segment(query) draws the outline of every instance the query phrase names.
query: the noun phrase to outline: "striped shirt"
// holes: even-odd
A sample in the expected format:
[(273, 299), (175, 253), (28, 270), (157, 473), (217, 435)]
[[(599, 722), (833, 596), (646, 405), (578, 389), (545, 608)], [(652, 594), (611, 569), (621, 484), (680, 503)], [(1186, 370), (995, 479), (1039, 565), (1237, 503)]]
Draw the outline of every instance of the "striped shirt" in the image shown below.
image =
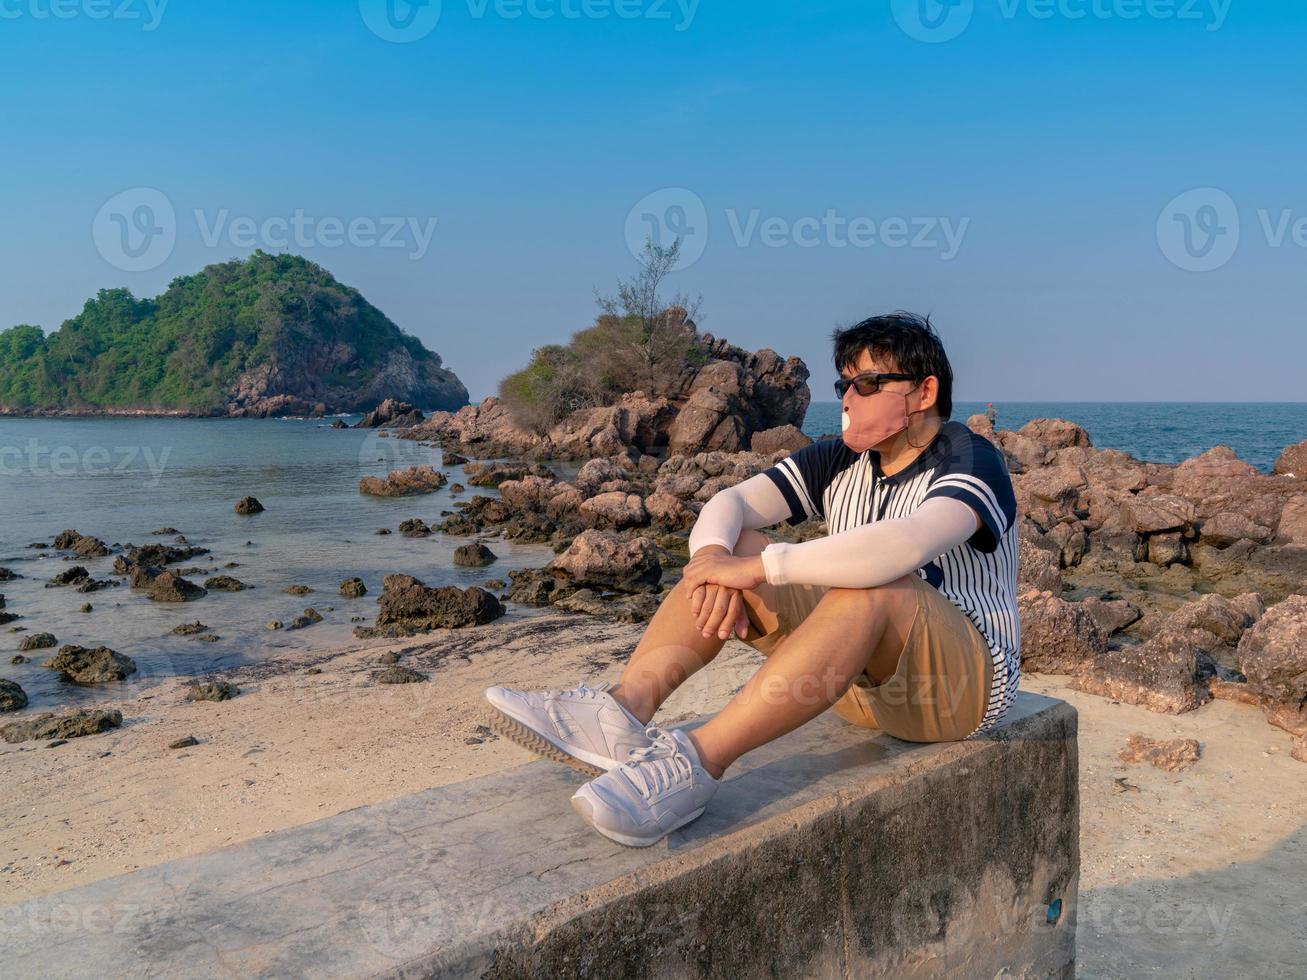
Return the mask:
[(888, 476), (881, 472), (879, 454), (871, 450), (856, 454), (839, 439), (816, 441), (764, 471), (784, 496), (790, 508), (792, 526), (812, 517), (824, 519), (831, 535), (880, 520), (905, 517), (931, 497), (950, 497), (971, 505), (981, 520), (973, 537), (918, 569), (916, 573), (961, 610), (985, 638), (993, 660), (994, 680), (987, 709), (978, 732), (991, 730), (1010, 706), (1018, 689), (1020, 666), (1020, 628), (1016, 601), (1018, 554), (1015, 496), (1003, 454), (988, 440), (957, 421), (947, 421), (929, 445), (905, 469)]

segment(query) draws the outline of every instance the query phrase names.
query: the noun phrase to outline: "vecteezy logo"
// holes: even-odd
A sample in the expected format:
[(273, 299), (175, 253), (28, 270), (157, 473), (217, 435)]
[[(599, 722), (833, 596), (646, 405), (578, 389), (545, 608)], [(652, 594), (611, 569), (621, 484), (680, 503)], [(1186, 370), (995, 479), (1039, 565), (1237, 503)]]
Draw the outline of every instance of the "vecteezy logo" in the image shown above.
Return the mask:
[(974, 11), (974, 0), (891, 0), (891, 8), (894, 19), (902, 31), (914, 40), (929, 43), (942, 43), (958, 37), (970, 24)]
[(1213, 271), (1225, 265), (1234, 255), (1240, 240), (1240, 221), (1237, 207), (1230, 195), (1216, 188), (1197, 188), (1181, 194), (1168, 203), (1157, 220), (1156, 233), (1158, 243), (1164, 256), (1178, 268), (1193, 272)]
[(114, 267), (127, 272), (142, 272), (157, 268), (170, 256), (175, 244), (177, 227), (174, 209), (170, 200), (158, 189), (139, 187), (121, 192), (108, 200), (100, 209), (93, 222), (92, 232), (95, 245), (101, 256)]
[(359, 0), (359, 8), (362, 18), (369, 29), (382, 40), (397, 43), (408, 43), (420, 40), (432, 32), (440, 19), (442, 8), (442, 0)]
[(646, 241), (652, 241), (656, 246), (669, 247), (679, 239), (681, 243), (679, 257), (672, 271), (682, 270), (694, 264), (702, 255), (706, 247), (708, 235), (708, 216), (703, 200), (696, 193), (684, 188), (665, 188), (644, 196), (628, 213), (625, 224), (625, 241), (632, 255), (637, 258), (642, 255)]

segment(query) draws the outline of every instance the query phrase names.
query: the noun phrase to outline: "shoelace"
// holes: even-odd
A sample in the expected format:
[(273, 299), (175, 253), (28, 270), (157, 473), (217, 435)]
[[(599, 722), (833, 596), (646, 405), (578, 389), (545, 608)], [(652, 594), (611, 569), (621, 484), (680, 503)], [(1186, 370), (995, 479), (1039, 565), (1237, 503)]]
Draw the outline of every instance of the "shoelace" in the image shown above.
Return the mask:
[(550, 690), (542, 692), (540, 696), (546, 699), (560, 697), (564, 695), (570, 695), (585, 698), (592, 698), (605, 691), (611, 686), (606, 680), (590, 688), (583, 680), (577, 688), (564, 690)]
[(632, 750), (622, 768), (631, 782), (644, 799), (648, 799), (655, 793), (669, 788), (676, 783), (685, 781), (692, 776), (693, 765), (669, 732), (652, 725), (646, 729), (646, 733), (652, 740), (650, 745)]

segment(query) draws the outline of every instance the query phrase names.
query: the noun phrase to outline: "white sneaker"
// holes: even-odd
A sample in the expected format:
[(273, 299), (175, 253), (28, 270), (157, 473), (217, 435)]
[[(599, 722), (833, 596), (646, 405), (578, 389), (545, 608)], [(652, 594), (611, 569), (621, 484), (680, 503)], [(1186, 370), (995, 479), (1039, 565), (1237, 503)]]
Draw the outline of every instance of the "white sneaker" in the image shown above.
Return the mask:
[(647, 747), (633, 751), (626, 762), (582, 786), (571, 798), (572, 806), (580, 816), (606, 837), (627, 846), (642, 847), (653, 845), (671, 832), (700, 816), (720, 784), (702, 767), (696, 748), (681, 729), (665, 730), (651, 724), (646, 730), (653, 742)]
[(621, 764), (632, 751), (650, 745), (651, 739), (645, 732), (645, 725), (632, 715), (607, 692), (612, 685), (606, 681), (591, 687), (584, 683), (572, 690), (531, 692), (497, 686), (486, 689), (485, 696), (491, 707), (485, 718), (491, 728), (518, 744), (545, 757), (567, 764), (591, 776), (599, 775)]

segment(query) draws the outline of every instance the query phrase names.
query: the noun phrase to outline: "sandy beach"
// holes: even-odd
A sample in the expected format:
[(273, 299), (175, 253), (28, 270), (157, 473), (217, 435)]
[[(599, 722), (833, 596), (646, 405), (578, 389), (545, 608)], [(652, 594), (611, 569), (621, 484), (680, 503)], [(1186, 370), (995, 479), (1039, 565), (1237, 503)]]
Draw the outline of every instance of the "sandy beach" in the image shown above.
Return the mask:
[[(324, 654), (297, 655), (228, 673), (242, 693), (228, 702), (185, 702), (185, 681), (170, 680), (121, 705), (125, 724), (118, 730), (48, 748), (43, 741), (0, 746), (0, 765), (10, 785), (31, 790), (7, 794), (0, 806), (0, 871), (6, 905), (268, 833), (342, 811), (533, 761), (533, 755), (478, 728), (482, 690), (495, 683), (537, 688), (574, 686), (579, 680), (616, 680), (643, 628), (560, 612), (519, 611), (478, 629), (440, 631), (409, 641), (361, 641)], [(1258, 965), (1263, 976), (1290, 976), (1307, 958), (1307, 829), (1307, 789), (1285, 733), (1266, 724), (1254, 707), (1220, 701), (1176, 717), (1070, 690), (1062, 677), (1026, 676), (1024, 689), (1067, 699), (1080, 711), (1082, 857), (1079, 970), (1082, 977), (1230, 975)], [(674, 694), (657, 719), (669, 724), (718, 709), (761, 662), (756, 651), (732, 639), (717, 659)], [(1127, 736), (1136, 731), (1156, 738), (1193, 737), (1202, 742), (1202, 758), (1186, 771), (1169, 772), (1117, 759)], [(377, 685), (372, 679), (387, 651), (431, 678), (423, 684)], [(168, 744), (190, 734), (200, 744), (170, 751)]]

